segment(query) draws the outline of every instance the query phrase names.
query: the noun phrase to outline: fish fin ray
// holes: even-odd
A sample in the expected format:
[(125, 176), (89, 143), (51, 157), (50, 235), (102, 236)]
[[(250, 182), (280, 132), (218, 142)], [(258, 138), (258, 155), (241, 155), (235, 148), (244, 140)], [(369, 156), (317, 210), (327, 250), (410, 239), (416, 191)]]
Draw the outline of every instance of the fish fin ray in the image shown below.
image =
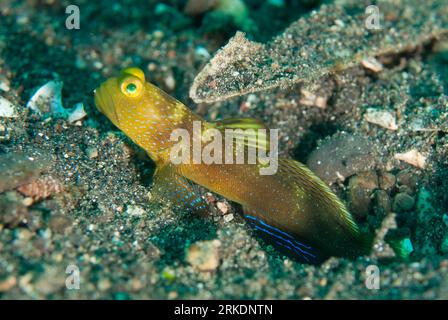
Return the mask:
[(336, 208), (334, 212), (338, 212), (341, 223), (345, 225), (349, 230), (355, 234), (359, 234), (360, 232), (357, 224), (343, 202), (336, 196), (327, 184), (326, 184), (309, 169), (301, 163), (292, 159), (288, 159), (280, 158), (279, 161), (278, 170), (277, 174), (287, 177), (291, 177), (287, 181), (292, 184), (293, 187), (299, 188), (308, 187), (303, 191), (312, 192), (318, 201), (326, 206)]
[[(240, 133), (238, 131), (234, 131), (234, 138), (243, 141), (246, 147), (258, 148), (262, 150), (269, 151), (270, 142), (269, 137), (269, 128), (261, 121), (257, 119), (251, 118), (231, 118), (223, 120), (217, 121), (212, 123), (217, 129), (224, 133), (226, 129), (230, 129), (235, 130), (240, 129), (245, 131)], [(251, 128), (253, 132), (250, 131)]]
[(261, 218), (254, 212), (247, 207), (243, 207), (244, 217), (249, 224), (258, 231), (262, 233), (268, 239), (273, 243), (277, 245), (287, 249), (301, 260), (307, 263), (315, 263), (321, 260), (322, 257), (320, 255), (313, 247), (300, 241), (294, 236), (280, 229), (269, 224)]
[(200, 195), (195, 184), (178, 173), (175, 165), (169, 164), (159, 167), (158, 167), (154, 175), (152, 193), (159, 200), (170, 201), (176, 208), (183, 209), (187, 209), (193, 212), (204, 213), (208, 210), (208, 205)]

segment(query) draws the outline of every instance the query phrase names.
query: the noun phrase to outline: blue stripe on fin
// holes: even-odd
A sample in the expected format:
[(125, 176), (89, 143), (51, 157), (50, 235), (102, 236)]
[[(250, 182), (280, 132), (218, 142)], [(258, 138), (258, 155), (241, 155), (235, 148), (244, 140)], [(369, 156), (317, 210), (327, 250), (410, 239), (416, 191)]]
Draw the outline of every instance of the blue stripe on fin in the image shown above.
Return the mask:
[(316, 256), (304, 250), (297, 246), (290, 240), (285, 239), (280, 236), (273, 233), (259, 226), (255, 225), (255, 228), (262, 231), (279, 239), (282, 240), (291, 245), (296, 249), (300, 251), (301, 253), (306, 254), (314, 258), (316, 258)]
[(297, 241), (294, 237), (287, 233), (283, 231), (268, 224), (262, 220), (250, 215), (246, 215), (244, 216), (250, 219), (258, 222), (262, 225), (283, 235), (294, 241), (295, 244), (303, 247), (306, 249), (312, 249), (311, 247)]
[[(249, 215), (244, 215), (248, 220), (247, 222), (253, 227), (259, 231), (261, 231), (265, 234), (269, 235), (274, 242), (278, 245), (289, 250), (294, 254), (302, 258), (307, 262), (316, 262), (319, 258), (309, 251), (315, 251), (312, 247), (302, 244), (290, 235), (280, 230), (269, 225), (260, 219), (256, 217)], [(276, 231), (288, 237), (289, 238), (285, 238), (280, 235), (271, 231)], [(270, 228), (270, 230), (262, 227), (263, 226)]]

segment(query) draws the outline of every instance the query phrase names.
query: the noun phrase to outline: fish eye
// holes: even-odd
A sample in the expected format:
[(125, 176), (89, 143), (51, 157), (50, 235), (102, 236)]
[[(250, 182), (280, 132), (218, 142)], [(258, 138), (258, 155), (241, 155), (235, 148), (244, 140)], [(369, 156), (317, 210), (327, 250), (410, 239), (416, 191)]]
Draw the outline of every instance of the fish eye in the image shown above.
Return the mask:
[(137, 90), (137, 86), (133, 83), (129, 83), (126, 87), (126, 92), (130, 94), (134, 94), (136, 91)]
[(136, 97), (140, 95), (142, 91), (143, 87), (143, 85), (141, 81), (137, 78), (132, 76), (128, 77), (127, 77), (121, 81), (121, 89), (122, 93), (128, 97)]

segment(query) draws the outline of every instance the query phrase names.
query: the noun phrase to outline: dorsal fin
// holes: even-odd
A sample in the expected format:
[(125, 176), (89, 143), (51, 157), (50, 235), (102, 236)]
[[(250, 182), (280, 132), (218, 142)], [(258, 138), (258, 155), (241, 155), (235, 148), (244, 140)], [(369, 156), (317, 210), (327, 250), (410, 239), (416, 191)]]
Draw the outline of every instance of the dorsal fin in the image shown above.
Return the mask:
[(226, 129), (233, 129), (235, 139), (240, 139), (240, 141), (244, 141), (244, 145), (249, 147), (258, 148), (265, 151), (269, 151), (270, 142), (269, 137), (269, 128), (261, 121), (257, 119), (251, 118), (231, 118), (223, 120), (217, 121), (212, 123), (216, 128), (224, 133)]

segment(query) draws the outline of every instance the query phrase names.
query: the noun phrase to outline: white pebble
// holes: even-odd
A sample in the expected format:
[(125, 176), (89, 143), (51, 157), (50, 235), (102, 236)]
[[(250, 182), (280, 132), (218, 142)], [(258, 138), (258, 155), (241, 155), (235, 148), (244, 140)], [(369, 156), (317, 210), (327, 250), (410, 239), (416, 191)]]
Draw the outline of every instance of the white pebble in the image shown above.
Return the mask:
[(171, 74), (167, 76), (164, 81), (165, 81), (165, 84), (167, 88), (171, 91), (175, 89), (176, 83), (175, 78), (174, 80), (173, 74), (172, 76)]
[(8, 100), (1, 96), (0, 97), (0, 117), (12, 118), (17, 117), (17, 114), (15, 106)]
[(197, 46), (199, 47), (196, 47), (195, 52), (196, 56), (197, 56), (204, 59), (208, 59), (210, 58), (210, 54), (207, 50), (207, 49), (201, 46)]
[(10, 89), (9, 81), (6, 78), (0, 77), (0, 90), (5, 91), (3, 92), (8, 92)]
[(216, 203), (217, 207), (221, 212), (222, 214), (226, 214), (228, 212), (229, 208), (227, 204), (224, 202), (220, 201)]
[(141, 216), (145, 214), (145, 210), (142, 208), (136, 205), (128, 205), (127, 208), (126, 212), (131, 216)]
[(390, 130), (396, 130), (399, 128), (398, 127), (395, 114), (389, 111), (385, 110), (381, 110), (373, 108), (368, 108), (366, 113), (364, 116), (364, 120), (370, 123), (372, 123), (380, 126)]
[(77, 103), (74, 107), (72, 112), (69, 114), (67, 119), (69, 123), (73, 123), (84, 118), (87, 115), (85, 111), (83, 103), (81, 102), (82, 103)]
[(362, 66), (365, 68), (377, 73), (381, 72), (383, 70), (383, 66), (377, 59), (373, 57), (368, 57), (370, 58), (363, 59), (361, 62)]

